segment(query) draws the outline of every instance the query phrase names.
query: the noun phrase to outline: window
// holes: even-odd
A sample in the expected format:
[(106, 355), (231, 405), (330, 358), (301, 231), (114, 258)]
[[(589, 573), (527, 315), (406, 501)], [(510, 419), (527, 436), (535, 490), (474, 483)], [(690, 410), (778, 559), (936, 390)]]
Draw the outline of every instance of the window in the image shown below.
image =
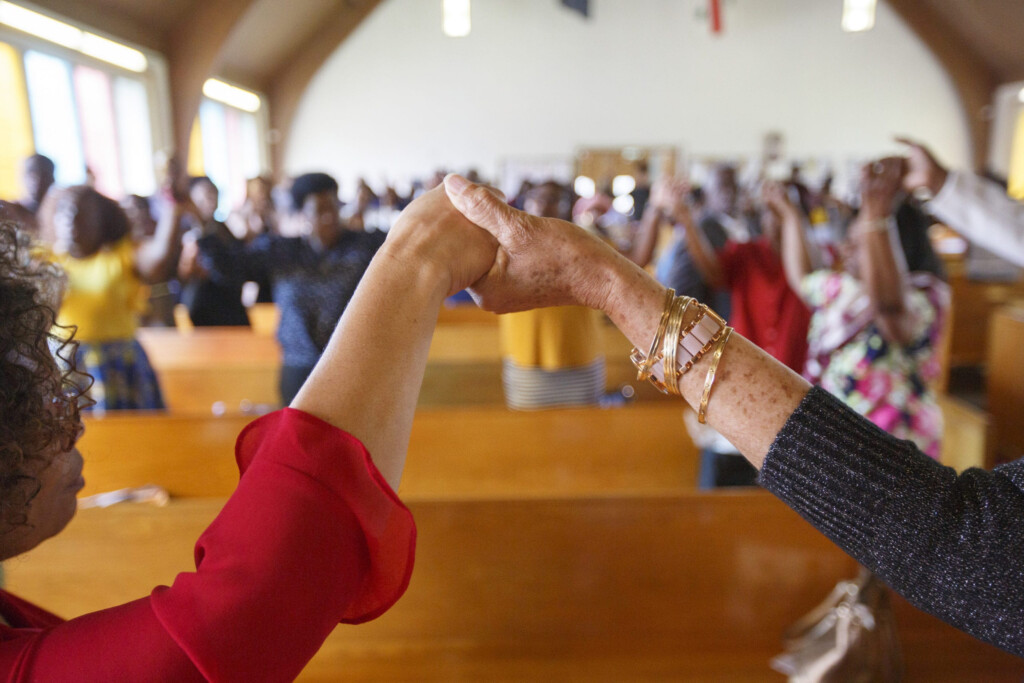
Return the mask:
[(49, 156), (56, 164), (56, 181), (60, 186), (93, 182), (98, 191), (118, 199), (127, 193), (150, 195), (156, 191), (154, 120), (151, 105), (159, 83), (151, 58), (137, 50), (55, 19), (0, 0), (0, 69), (0, 86), (5, 94), (0, 106), (0, 198), (19, 198), (22, 194), (20, 171), (23, 160), (34, 152)]
[[(200, 104), (199, 114), (193, 125), (189, 159), (189, 174), (208, 176), (220, 191), (218, 217), (223, 219), (231, 209), (242, 204), (246, 193), (246, 180), (260, 175), (266, 166), (263, 141), (262, 100), (258, 95), (215, 81), (223, 87), (203, 88), (207, 95)], [(219, 97), (226, 101), (212, 100), (211, 95)]]

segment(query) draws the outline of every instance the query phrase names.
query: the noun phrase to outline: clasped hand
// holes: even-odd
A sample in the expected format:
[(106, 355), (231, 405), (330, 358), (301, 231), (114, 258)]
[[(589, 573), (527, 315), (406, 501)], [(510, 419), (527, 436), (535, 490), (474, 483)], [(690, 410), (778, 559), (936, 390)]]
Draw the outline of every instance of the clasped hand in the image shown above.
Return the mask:
[(566, 221), (529, 215), (508, 205), (500, 192), (482, 185), (476, 185), (457, 175), (449, 175), (442, 186), (426, 193), (409, 205), (391, 230), (387, 241), (401, 245), (400, 251), (437, 266), (450, 278), (448, 294), (467, 288), (484, 310), (503, 313), (557, 305), (580, 305), (603, 309), (609, 285), (611, 267), (620, 257), (597, 237)]

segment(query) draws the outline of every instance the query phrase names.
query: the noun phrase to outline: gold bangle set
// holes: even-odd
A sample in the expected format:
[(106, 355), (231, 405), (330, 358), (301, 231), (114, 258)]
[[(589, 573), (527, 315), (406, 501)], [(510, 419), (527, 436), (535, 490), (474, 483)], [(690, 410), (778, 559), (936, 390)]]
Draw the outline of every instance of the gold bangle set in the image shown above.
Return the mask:
[[(707, 373), (698, 412), (698, 420), (703, 425), (706, 420), (706, 412), (719, 363), (733, 331), (720, 316), (703, 304), (697, 304), (697, 315), (684, 327), (683, 323), (687, 312), (696, 300), (684, 296), (676, 297), (672, 289), (666, 291), (665, 302), (657, 331), (649, 352), (645, 357), (637, 347), (632, 348), (630, 359), (638, 369), (638, 381), (648, 379), (663, 393), (681, 396), (679, 385), (680, 379), (710, 351), (714, 349), (710, 367)], [(659, 360), (663, 361), (662, 366), (657, 365)]]

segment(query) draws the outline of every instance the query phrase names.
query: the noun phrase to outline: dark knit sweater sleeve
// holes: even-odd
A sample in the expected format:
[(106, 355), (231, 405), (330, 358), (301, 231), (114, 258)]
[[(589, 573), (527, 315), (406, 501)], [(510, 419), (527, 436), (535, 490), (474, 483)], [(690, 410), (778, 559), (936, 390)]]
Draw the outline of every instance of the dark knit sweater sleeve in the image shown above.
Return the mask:
[(910, 442), (895, 439), (817, 387), (809, 393), (778, 434), (765, 459), (760, 475), (761, 484), (916, 606), (978, 638), (1024, 657), (1024, 458), (988, 471), (972, 468), (960, 474), (929, 459)]

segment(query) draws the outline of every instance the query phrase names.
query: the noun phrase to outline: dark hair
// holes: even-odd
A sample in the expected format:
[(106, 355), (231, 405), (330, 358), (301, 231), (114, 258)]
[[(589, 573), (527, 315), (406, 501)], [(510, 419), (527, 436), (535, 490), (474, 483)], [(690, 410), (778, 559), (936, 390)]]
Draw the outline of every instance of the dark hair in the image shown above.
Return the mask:
[(290, 189), (292, 200), (293, 211), (301, 211), (307, 198), (311, 195), (329, 191), (337, 195), (339, 188), (337, 181), (331, 176), (325, 173), (319, 172), (303, 174), (295, 178)]
[(216, 185), (208, 176), (202, 175), (204, 176), (193, 176), (189, 178), (188, 186), (190, 190), (203, 183), (208, 183), (216, 189)]
[(908, 272), (928, 272), (942, 280), (946, 280), (946, 272), (940, 257), (935, 252), (928, 234), (928, 229), (935, 221), (910, 201), (903, 201), (895, 212), (894, 217), (897, 224), (899, 238), (906, 260)]
[(80, 427), (79, 409), (89, 403), (84, 395), (92, 378), (76, 371), (74, 329), (56, 326), (56, 309), (63, 291), (64, 277), (56, 266), (30, 259), (28, 237), (9, 222), (0, 222), (0, 519), (11, 524), (25, 524), (25, 507), (40, 490), (36, 475), (54, 455), (72, 449)]
[(36, 153), (27, 158), (25, 163), (30, 164), (32, 163), (41, 165), (44, 172), (48, 172), (51, 177), (55, 174), (55, 164), (50, 158), (44, 155)]
[(67, 198), (79, 202), (79, 207), (88, 202), (95, 203), (102, 231), (101, 245), (112, 244), (130, 234), (131, 226), (125, 210), (115, 201), (101, 194), (87, 184), (49, 191), (39, 211), (39, 238), (43, 243), (53, 244), (56, 239), (56, 232), (53, 223), (59, 202)]

